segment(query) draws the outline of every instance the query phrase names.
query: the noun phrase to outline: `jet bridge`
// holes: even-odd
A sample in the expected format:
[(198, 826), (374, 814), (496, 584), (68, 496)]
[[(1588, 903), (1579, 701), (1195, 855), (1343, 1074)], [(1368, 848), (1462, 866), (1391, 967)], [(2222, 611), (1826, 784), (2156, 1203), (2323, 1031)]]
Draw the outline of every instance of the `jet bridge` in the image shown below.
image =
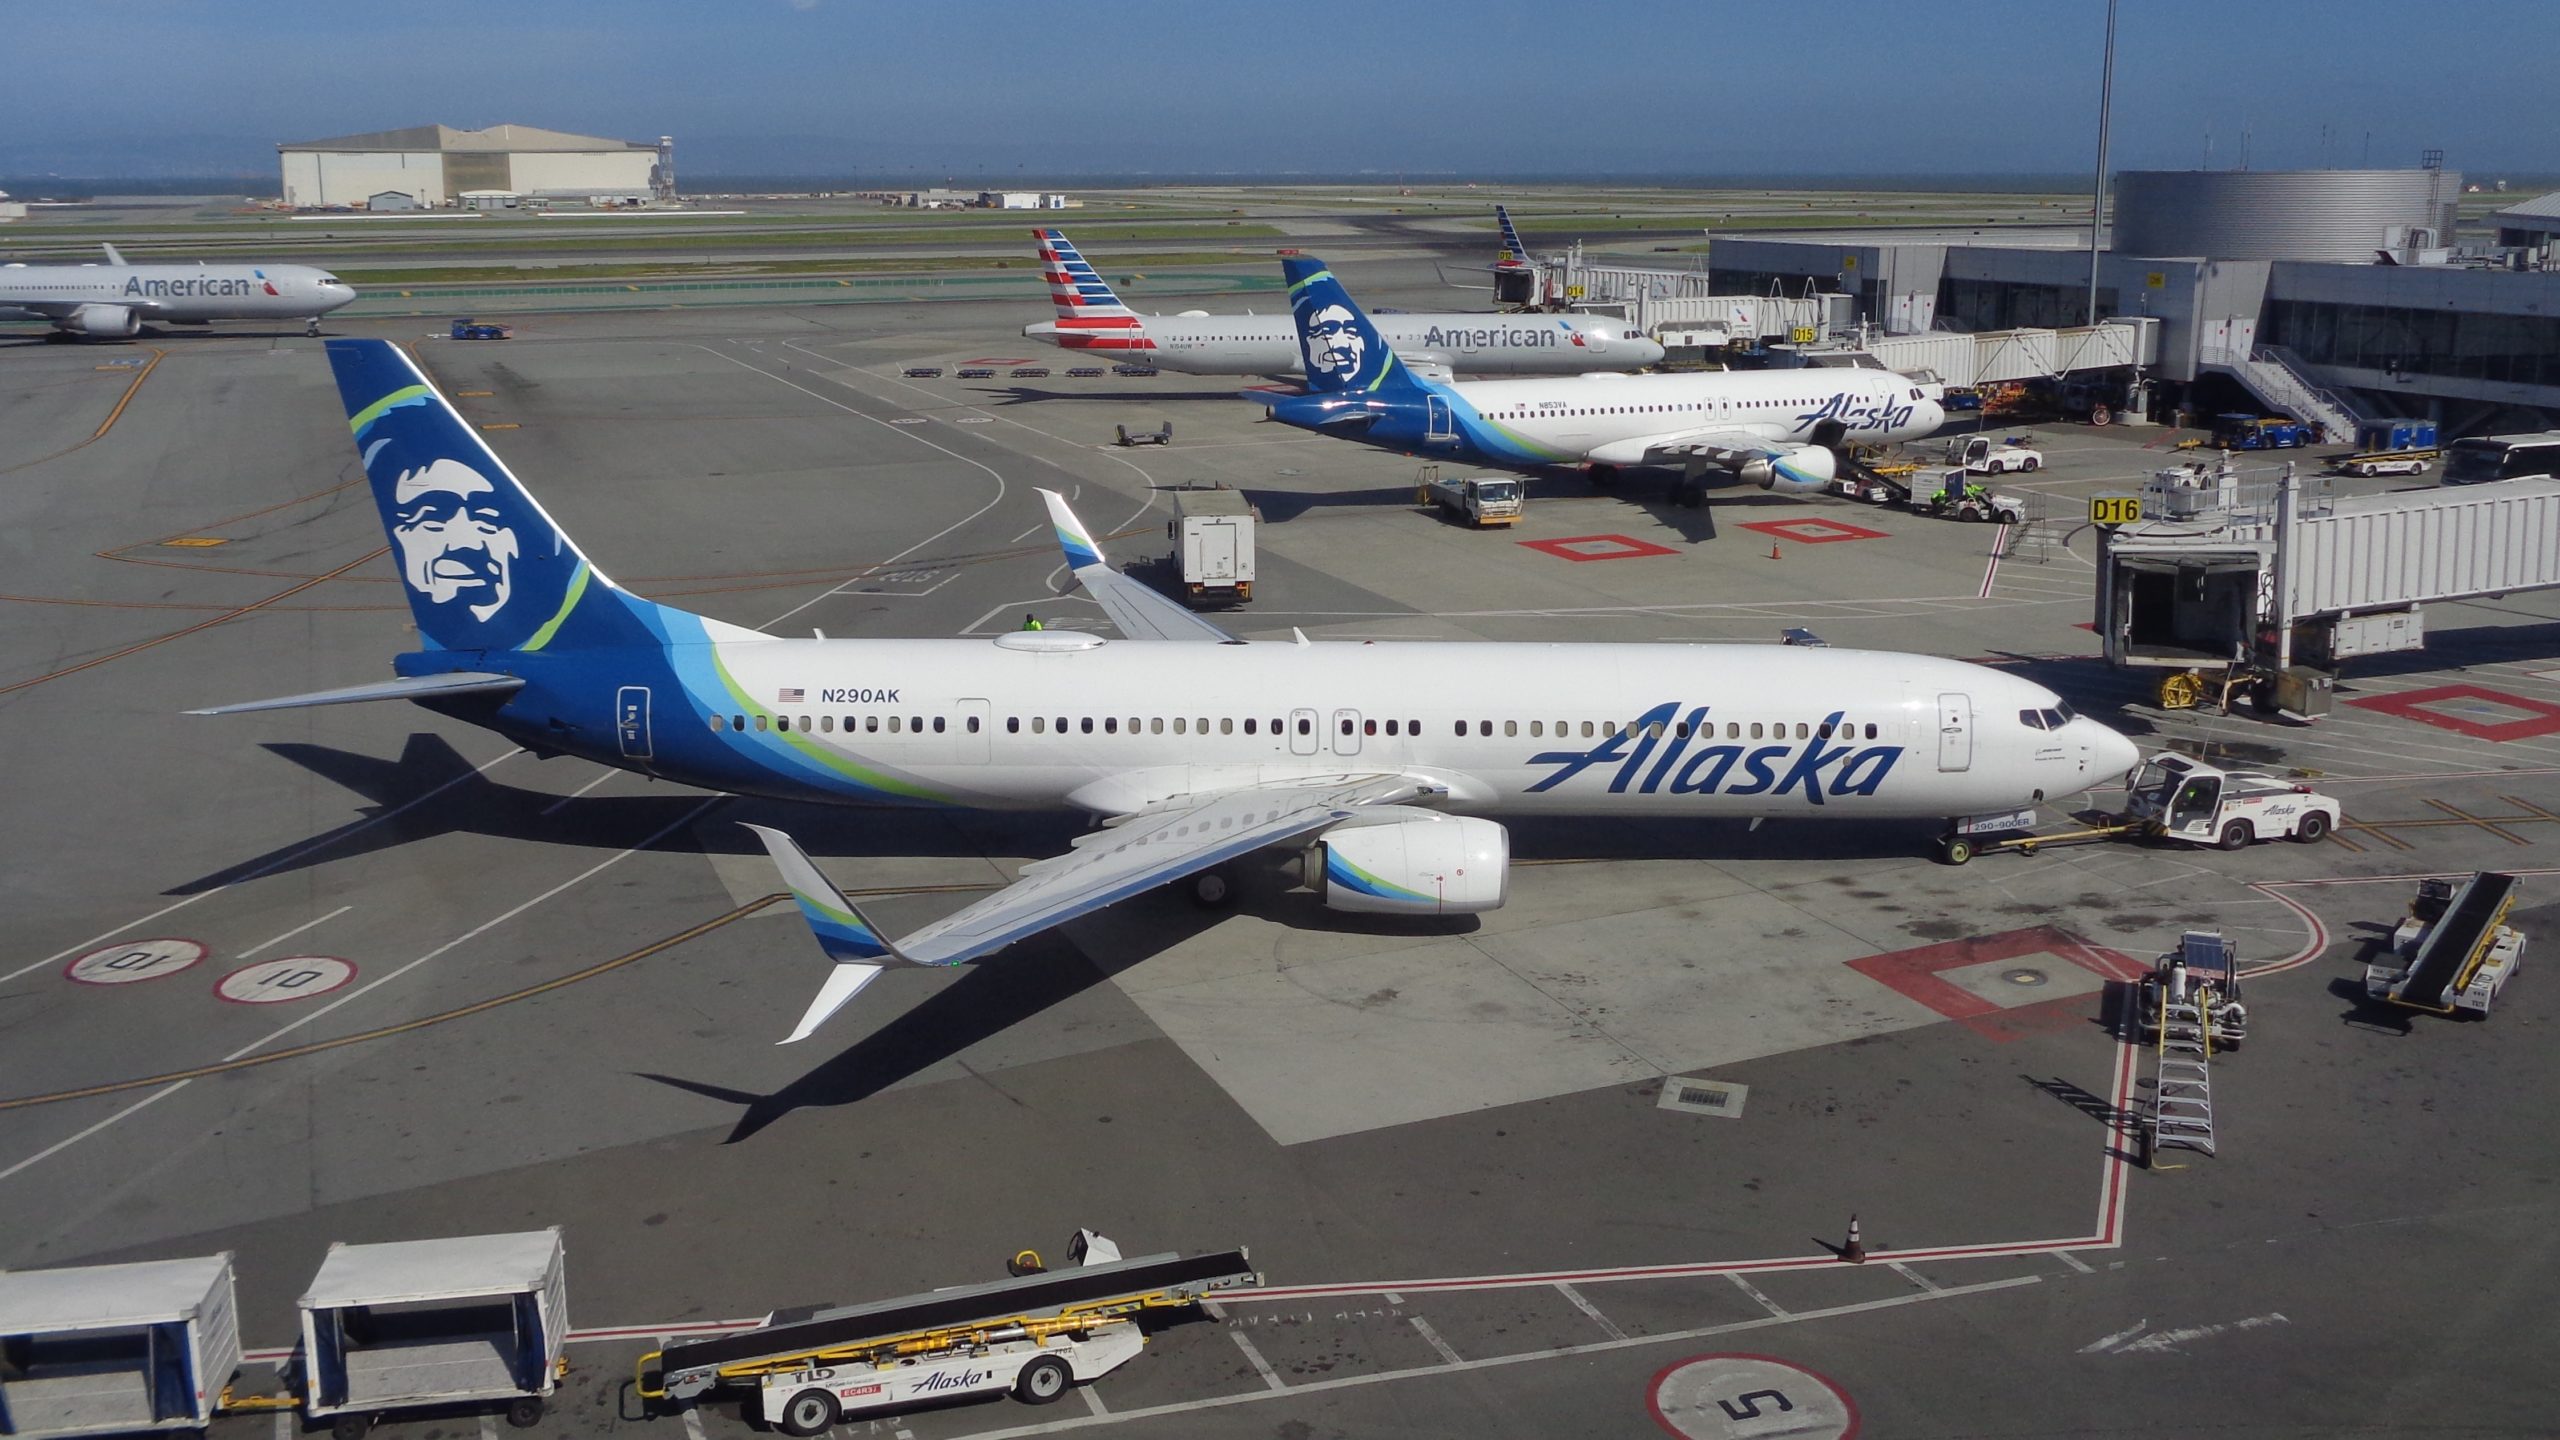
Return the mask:
[(2210, 503), (2108, 530), (2099, 572), (2095, 619), (2107, 659), (2117, 666), (2195, 667), (2247, 662), (2283, 673), (2298, 664), (2332, 670), (2347, 658), (2422, 647), (2424, 605), (2560, 586), (2560, 481), (2533, 479), (2455, 488), (2430, 487), (2331, 500), (2288, 467), (2275, 484), (2222, 485), (2195, 492)]
[[(675, 1344), (640, 1360), (637, 1392), (650, 1401), (695, 1399), (725, 1384), (753, 1383), (764, 1375), (825, 1365), (844, 1365), (941, 1351), (972, 1338), (1000, 1332), (1017, 1336), (1073, 1331), (1106, 1317), (1199, 1304), (1217, 1292), (1260, 1284), (1244, 1248), (1187, 1257), (1172, 1253), (1106, 1261), (863, 1305), (778, 1311), (754, 1329)], [(1080, 1234), (1078, 1256), (1088, 1254)]]

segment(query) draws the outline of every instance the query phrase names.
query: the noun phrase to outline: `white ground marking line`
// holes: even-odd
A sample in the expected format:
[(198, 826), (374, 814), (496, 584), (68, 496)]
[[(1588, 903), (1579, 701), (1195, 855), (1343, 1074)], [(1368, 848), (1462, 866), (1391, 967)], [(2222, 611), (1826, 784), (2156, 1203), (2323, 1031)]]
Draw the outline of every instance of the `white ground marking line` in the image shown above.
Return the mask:
[(562, 809), (574, 800), (582, 797), (602, 784), (619, 774), (628, 773), (620, 770), (607, 769), (585, 785), (560, 798), (540, 811), (539, 816), (547, 817)]
[(1738, 1272), (1728, 1272), (1727, 1277), (1739, 1290), (1769, 1312), (1772, 1318), (1782, 1320), (1793, 1318), (1790, 1314)]
[[(1110, 1422), (1121, 1423), (1240, 1405), (1414, 1379), (1446, 1378), (1454, 1371), (1474, 1371), (1620, 1351), (1645, 1346), (1680, 1343), (1769, 1328), (1802, 1321), (1821, 1320), (2010, 1289), (2041, 1283), (2043, 1276), (2023, 1276), (1965, 1286), (1947, 1287), (1934, 1294), (1912, 1293), (1802, 1312), (1790, 1316), (1749, 1319), (1687, 1330), (1584, 1343), (1458, 1362), (1454, 1365), (1431, 1365), (1323, 1379), (1271, 1390), (1241, 1392), (1116, 1412)], [(1104, 1422), (1097, 1417), (1075, 1417), (1011, 1428), (972, 1433), (967, 1440), (1015, 1440), (1088, 1428)]]
[(2048, 1253), (2075, 1271), (2081, 1274), (2090, 1274), (2095, 1273), (2091, 1267), (2067, 1250), (2056, 1249)]
[(298, 1427), (295, 1412), (291, 1410), (279, 1410), (274, 1413), (274, 1440), (295, 1440)]
[(1269, 1389), (1276, 1392), (1286, 1388), (1283, 1382), (1269, 1363), (1241, 1331), (1231, 1329), (1227, 1333)]
[(1382, 1297), (1389, 1305), (1402, 1305), (1404, 1298), (1400, 1292), (1393, 1291), (1382, 1292)]
[(1085, 1401), (1090, 1413), (1097, 1417), (1107, 1416), (1111, 1413), (1101, 1397), (1097, 1387), (1089, 1384), (1077, 1387)]
[(680, 1412), (688, 1440), (707, 1440), (704, 1428), (697, 1407), (690, 1405), (685, 1405)]
[[(713, 796), (691, 808), (685, 814), (640, 842), (409, 962), (221, 1058), (223, 1063), (240, 1059), (403, 976), (540, 905), (666, 838), (730, 796)], [(0, 1171), (2, 1182), (194, 1083), (182, 1079), (160, 1089), (64, 1139)]]
[(1626, 1339), (1626, 1333), (1569, 1283), (1559, 1282), (1555, 1287), (1564, 1298), (1589, 1317), (1602, 1331), (1613, 1339)]
[(483, 774), (509, 758), (524, 753), (520, 748), (511, 748), (466, 774), (457, 776), (392, 809), (295, 850), (248, 875), (184, 899), (14, 971), (0, 975), (0, 984), (69, 958), (114, 937), (238, 885), (263, 876), (302, 857), (395, 818), (450, 788)]
[(2155, 1332), (2112, 1346), (2112, 1352), (2119, 1355), (2163, 1352), (2176, 1353), (2187, 1343), (2238, 1330), (2248, 1330), (2291, 1323), (2280, 1311), (2251, 1317), (2232, 1322), (2177, 1328)]
[[(913, 432), (911, 428), (895, 426), (787, 378), (772, 373), (708, 347), (695, 347), (838, 409), (983, 471), (995, 481), (996, 492), (983, 506), (933, 534), (867, 568), (873, 570), (888, 566), (976, 520), (1001, 504), (1009, 489), (998, 471)], [(766, 622), (767, 629), (840, 592), (843, 586), (833, 587)]]
[(1409, 1317), (1409, 1323), (1434, 1350), (1450, 1365), (1459, 1365), (1464, 1362), (1459, 1355), (1424, 1317), (1418, 1315)]
[(1888, 1267), (1901, 1276), (1920, 1291), (1934, 1293), (1940, 1288), (1903, 1263), (1898, 1261), (1888, 1262)]
[(284, 932), (258, 945), (239, 952), (237, 958), (246, 960), (261, 952), (346, 913), (354, 907), (350, 904)]
[(485, 1413), (478, 1416), (478, 1433), (481, 1440), (499, 1440), (496, 1420), (493, 1415)]

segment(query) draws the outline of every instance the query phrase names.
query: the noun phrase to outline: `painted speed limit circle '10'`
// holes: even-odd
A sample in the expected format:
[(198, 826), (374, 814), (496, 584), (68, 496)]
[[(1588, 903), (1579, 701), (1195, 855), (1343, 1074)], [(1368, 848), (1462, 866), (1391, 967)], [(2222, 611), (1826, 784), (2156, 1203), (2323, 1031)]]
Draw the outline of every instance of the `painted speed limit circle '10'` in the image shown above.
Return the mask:
[(221, 1000), (247, 1004), (267, 1004), (313, 998), (342, 987), (355, 977), (355, 965), (344, 959), (322, 956), (295, 956), (259, 962), (232, 971), (219, 981), (215, 991)]
[(204, 958), (208, 951), (204, 944), (185, 938), (163, 937), (126, 942), (93, 950), (71, 961), (65, 969), (65, 978), (78, 983), (97, 985), (123, 984), (160, 978), (182, 971)]
[(1651, 1414), (1666, 1431), (1685, 1440), (1737, 1440), (1767, 1436), (1809, 1437), (1813, 1440), (1851, 1440), (1860, 1430), (1857, 1408), (1842, 1388), (1812, 1371), (1768, 1356), (1735, 1353), (1702, 1355), (1678, 1361), (1655, 1374), (1648, 1398)]

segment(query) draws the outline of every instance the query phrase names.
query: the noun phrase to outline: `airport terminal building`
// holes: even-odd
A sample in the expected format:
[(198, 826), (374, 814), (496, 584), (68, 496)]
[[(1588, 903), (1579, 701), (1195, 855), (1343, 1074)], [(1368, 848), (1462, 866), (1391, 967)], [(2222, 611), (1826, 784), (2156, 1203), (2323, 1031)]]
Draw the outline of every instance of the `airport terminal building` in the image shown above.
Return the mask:
[[(2461, 435), (2560, 427), (2560, 273), (2548, 269), (2553, 238), (2532, 215), (2492, 217), (2501, 243), (2456, 247), (2453, 235), (2460, 174), (2420, 168), (2412, 171), (2124, 172), (2116, 181), (2112, 234), (2098, 265), (2098, 316), (2150, 317), (2160, 321), (2153, 408), (2164, 415), (2192, 392), (2208, 406), (2233, 393), (2217, 382), (2236, 382), (2269, 409), (2342, 412), (2351, 419), (2425, 418)], [(2085, 324), (2088, 299), (2087, 230), (1985, 231), (1901, 236), (1855, 230), (1777, 238), (1716, 237), (1709, 267), (1718, 294), (1837, 290), (1855, 297), (1860, 318), (1887, 334), (2006, 331)]]
[(468, 131), (438, 124), (279, 145), (284, 203), (291, 207), (441, 208), (459, 203), (464, 195), (497, 194), (532, 197), (672, 197), (672, 140), (664, 137), (654, 144), (576, 135), (512, 123)]

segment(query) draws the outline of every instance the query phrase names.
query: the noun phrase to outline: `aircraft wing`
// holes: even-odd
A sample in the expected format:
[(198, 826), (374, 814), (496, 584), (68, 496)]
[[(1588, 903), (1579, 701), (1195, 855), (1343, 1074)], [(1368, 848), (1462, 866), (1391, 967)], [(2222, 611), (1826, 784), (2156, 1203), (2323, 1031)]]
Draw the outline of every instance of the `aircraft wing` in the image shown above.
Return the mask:
[(1720, 461), (1727, 455), (1747, 458), (1765, 455), (1778, 437), (1766, 435), (1749, 426), (1726, 425), (1683, 429), (1609, 442), (1590, 451), (1587, 458), (1597, 463), (1621, 465), (1651, 464), (1696, 456)]
[(1061, 494), (1041, 490), (1067, 563), (1078, 581), (1127, 639), (1138, 641), (1177, 641), (1199, 643), (1243, 643), (1173, 599), (1111, 568)]
[(1028, 864), (1013, 884), (895, 942), (887, 940), (782, 831), (750, 825), (771, 852), (825, 951), (839, 962), (784, 1044), (807, 1037), (889, 965), (942, 966), (963, 963), (1131, 896), (1268, 847), (1329, 828), (1363, 809), (1441, 793), (1436, 787), (1401, 775), (1372, 773), (1328, 778), (1299, 784), (1223, 791), (1136, 814), (1077, 840), (1069, 853)]
[(511, 692), (524, 686), (521, 676), (478, 672), (451, 672), (365, 684), (324, 691), (193, 709), (184, 713), (206, 716), (398, 699), (423, 700), (464, 695)]

